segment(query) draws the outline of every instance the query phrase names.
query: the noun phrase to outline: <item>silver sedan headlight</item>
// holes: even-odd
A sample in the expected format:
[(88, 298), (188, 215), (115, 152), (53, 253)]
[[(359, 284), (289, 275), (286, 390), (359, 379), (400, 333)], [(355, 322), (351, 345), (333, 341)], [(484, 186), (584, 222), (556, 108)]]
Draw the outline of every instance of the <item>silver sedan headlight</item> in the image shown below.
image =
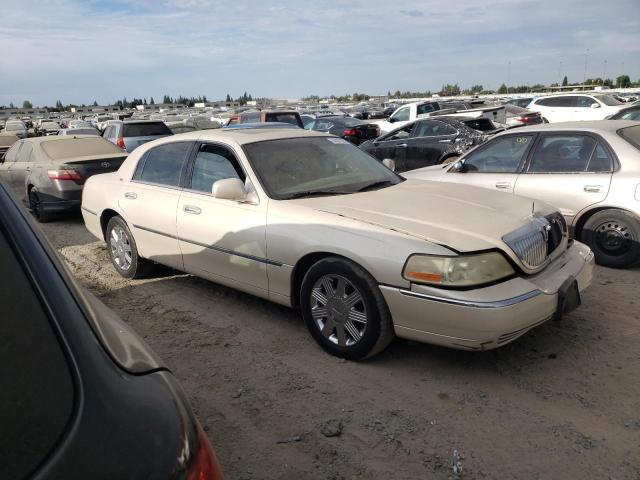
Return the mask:
[(408, 259), (404, 267), (403, 276), (408, 281), (442, 287), (468, 287), (492, 283), (514, 275), (515, 271), (503, 255), (498, 252), (488, 252), (484, 253), (455, 256), (436, 256), (415, 254)]

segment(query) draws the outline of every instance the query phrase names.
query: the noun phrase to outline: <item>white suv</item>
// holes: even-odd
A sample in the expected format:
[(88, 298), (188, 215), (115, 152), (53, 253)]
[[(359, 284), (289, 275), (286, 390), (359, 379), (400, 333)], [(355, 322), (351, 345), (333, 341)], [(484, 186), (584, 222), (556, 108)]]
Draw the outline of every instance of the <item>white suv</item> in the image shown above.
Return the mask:
[(608, 116), (616, 113), (626, 105), (610, 95), (606, 94), (573, 94), (567, 94), (547, 96), (535, 98), (528, 106), (529, 110), (540, 112), (543, 118), (551, 123), (568, 121), (599, 120), (604, 119)]

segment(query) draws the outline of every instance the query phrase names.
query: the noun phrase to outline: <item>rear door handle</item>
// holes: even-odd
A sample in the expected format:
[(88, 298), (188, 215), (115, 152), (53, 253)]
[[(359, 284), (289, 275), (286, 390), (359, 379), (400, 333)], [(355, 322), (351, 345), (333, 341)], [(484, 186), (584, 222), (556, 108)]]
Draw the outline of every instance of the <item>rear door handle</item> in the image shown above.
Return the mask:
[(441, 139), (443, 140), (439, 140), (438, 143), (451, 143), (451, 140), (449, 139)]
[(191, 205), (184, 205), (183, 210), (186, 213), (192, 214), (196, 214), (197, 215), (201, 213), (201, 208)]
[(603, 187), (600, 185), (585, 185), (584, 187), (584, 191), (590, 193), (597, 193), (601, 192)]
[(135, 199), (137, 198), (137, 194), (133, 192), (126, 192), (124, 195), (125, 198), (130, 199)]
[(501, 189), (510, 189), (511, 187), (511, 183), (509, 182), (497, 182), (495, 185), (496, 188)]
[(400, 144), (396, 145), (396, 148), (406, 148), (408, 146), (405, 142), (404, 144)]

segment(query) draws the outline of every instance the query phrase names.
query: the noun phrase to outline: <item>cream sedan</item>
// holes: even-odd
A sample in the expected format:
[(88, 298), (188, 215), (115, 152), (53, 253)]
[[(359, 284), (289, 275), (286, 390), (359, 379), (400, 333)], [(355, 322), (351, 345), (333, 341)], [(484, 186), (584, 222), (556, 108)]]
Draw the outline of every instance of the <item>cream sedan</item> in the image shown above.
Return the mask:
[(135, 150), (115, 173), (90, 177), (84, 189), (82, 212), (88, 230), (107, 243), (113, 265), (123, 277), (142, 277), (154, 261), (300, 310), (313, 338), (328, 352), (349, 359), (361, 359), (382, 351), (395, 336), (461, 349), (482, 350), (503, 346), (531, 329), (580, 305), (580, 293), (592, 282), (593, 254), (584, 244), (569, 241), (563, 216), (546, 204), (469, 187), (404, 179), (347, 141), (326, 134), (288, 129), (248, 129), (193, 132), (157, 140)]
[(573, 122), (539, 125), (515, 129), (497, 135), (479, 147), (464, 154), (459, 161), (448, 165), (424, 168), (403, 173), (404, 177), (471, 185), (542, 200), (556, 206), (564, 216), (575, 238), (585, 243), (594, 251), (596, 262), (612, 268), (628, 268), (640, 263), (640, 124), (634, 121), (608, 120), (609, 121)]

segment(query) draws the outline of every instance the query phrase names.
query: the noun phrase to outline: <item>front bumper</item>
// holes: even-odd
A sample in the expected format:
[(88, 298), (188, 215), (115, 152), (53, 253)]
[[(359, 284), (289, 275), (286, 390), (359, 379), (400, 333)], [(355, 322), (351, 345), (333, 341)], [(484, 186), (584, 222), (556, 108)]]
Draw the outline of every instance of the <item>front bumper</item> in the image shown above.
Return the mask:
[(465, 291), (441, 289), (413, 284), (410, 290), (387, 286), (380, 286), (393, 318), (395, 332), (398, 337), (460, 349), (485, 350), (497, 348), (510, 342), (553, 317), (558, 305), (558, 291), (567, 278), (575, 277), (580, 293), (591, 284), (595, 258), (588, 247), (575, 241), (570, 248), (540, 273), (529, 277), (517, 277), (502, 283), (488, 287)]

